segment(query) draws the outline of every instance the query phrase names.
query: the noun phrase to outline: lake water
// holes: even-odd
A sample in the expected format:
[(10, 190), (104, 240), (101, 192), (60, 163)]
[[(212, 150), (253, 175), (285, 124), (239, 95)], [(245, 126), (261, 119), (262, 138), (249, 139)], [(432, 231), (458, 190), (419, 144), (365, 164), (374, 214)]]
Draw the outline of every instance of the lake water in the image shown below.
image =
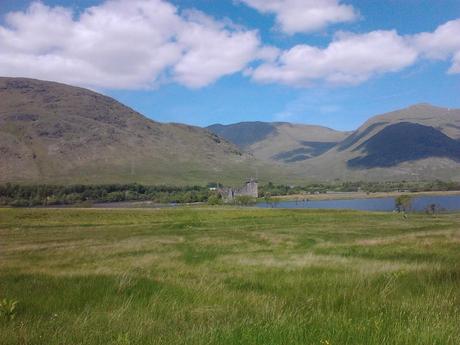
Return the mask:
[[(257, 203), (257, 207), (264, 208), (269, 208), (273, 207), (277, 208), (320, 209), (347, 209), (367, 211), (385, 211), (390, 212), (395, 209), (395, 198), (391, 197), (386, 198), (355, 199), (341, 200), (318, 200), (302, 202), (304, 201), (282, 201), (275, 204), (268, 204), (264, 202)], [(435, 203), (437, 209), (445, 212), (460, 211), (460, 195), (451, 195), (449, 196), (422, 196), (413, 198), (411, 210), (418, 212), (425, 211), (428, 206)]]

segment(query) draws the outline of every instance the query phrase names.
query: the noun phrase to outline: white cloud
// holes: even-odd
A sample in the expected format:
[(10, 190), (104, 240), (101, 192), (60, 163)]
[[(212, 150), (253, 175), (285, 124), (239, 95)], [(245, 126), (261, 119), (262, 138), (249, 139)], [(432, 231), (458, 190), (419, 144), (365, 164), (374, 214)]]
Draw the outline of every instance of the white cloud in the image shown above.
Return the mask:
[(32, 3), (27, 11), (7, 14), (5, 26), (0, 26), (0, 76), (23, 76), (54, 80), (92, 87), (119, 88), (139, 88), (152, 86), (166, 76), (190, 87), (203, 87), (223, 76), (240, 71), (259, 54), (260, 42), (257, 31), (249, 31), (216, 21), (200, 12), (190, 12), (180, 15), (176, 7), (162, 0), (112, 0), (87, 9), (77, 17), (71, 10), (61, 7), (50, 7), (38, 2)]
[(341, 0), (240, 0), (245, 4), (263, 13), (270, 13), (275, 14), (277, 24), (281, 30), (289, 34), (301, 32), (311, 32), (323, 29), (329, 25), (338, 23), (355, 21), (359, 16), (356, 10), (350, 5), (341, 4)]
[[(177, 7), (164, 0), (108, 0), (79, 14), (65, 7), (51, 7), (39, 2), (32, 3), (26, 11), (9, 13), (0, 27), (0, 76), (20, 76), (59, 81), (93, 88), (130, 89), (146, 88), (173, 81), (191, 88), (198, 88), (211, 84), (223, 76), (241, 72), (258, 82), (303, 86), (316, 85), (319, 81), (331, 84), (355, 84), (363, 82), (376, 75), (398, 71), (415, 63), (418, 58), (445, 60), (450, 59), (452, 63), (448, 73), (460, 73), (460, 19), (441, 24), (435, 31), (400, 37), (396, 31), (375, 31), (362, 34), (338, 33), (327, 47), (321, 48), (302, 43), (284, 51), (275, 47), (263, 45), (256, 30), (248, 30), (225, 19), (218, 21), (199, 11), (193, 10), (179, 11)], [(331, 13), (356, 13), (353, 8), (335, 0), (241, 0), (262, 11), (276, 13), (277, 19), (285, 31), (305, 31), (339, 21), (352, 20), (353, 16), (337, 15), (330, 17), (318, 15), (328, 7)], [(310, 13), (317, 13), (316, 19), (307, 20)], [(302, 19), (297, 22), (296, 16), (290, 17), (291, 10)]]
[(424, 53), (428, 58), (437, 59), (443, 59), (450, 55), (453, 52), (460, 50), (460, 18), (441, 25), (433, 32), (426, 32), (414, 35), (412, 39), (414, 46), (418, 48), (420, 52)]
[(453, 63), (450, 69), (449, 68), (449, 73), (454, 74), (460, 73), (460, 49), (453, 57), (452, 62), (453, 60)]
[[(178, 34), (177, 39), (178, 44), (184, 48), (184, 54), (174, 67), (174, 72), (175, 80), (190, 87), (201, 87), (211, 83), (224, 75), (232, 74), (245, 68), (250, 61), (254, 60), (258, 53), (260, 42), (256, 31), (242, 31), (232, 32), (218, 27), (218, 23), (211, 23), (207, 26), (203, 26), (200, 22), (184, 22)], [(210, 27), (215, 27), (211, 31)]]
[(365, 34), (356, 34), (342, 33), (338, 34), (328, 47), (323, 49), (307, 45), (298, 45), (282, 53), (276, 61), (265, 63), (253, 70), (251, 74), (253, 79), (260, 82), (274, 82), (290, 85), (307, 86), (317, 81), (324, 81), (334, 84), (356, 84), (364, 81), (377, 74), (397, 71), (414, 63), (417, 58), (417, 51), (409, 46), (404, 38), (400, 36), (394, 31), (376, 31)]
[(460, 73), (460, 19), (453, 20), (441, 25), (433, 32), (426, 32), (415, 35), (412, 38), (412, 43), (420, 52), (423, 56), (429, 59), (440, 60), (445, 60), (452, 57), (453, 66), (449, 70), (450, 73)]

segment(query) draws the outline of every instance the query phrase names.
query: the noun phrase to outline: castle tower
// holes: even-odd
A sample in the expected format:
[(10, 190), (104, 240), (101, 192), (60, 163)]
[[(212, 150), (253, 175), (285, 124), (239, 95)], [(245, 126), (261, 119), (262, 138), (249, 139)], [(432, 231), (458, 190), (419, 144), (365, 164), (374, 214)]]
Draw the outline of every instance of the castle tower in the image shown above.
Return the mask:
[(252, 178), (250, 178), (246, 183), (244, 190), (242, 191), (244, 195), (247, 195), (256, 198), (258, 197), (258, 183), (256, 179)]

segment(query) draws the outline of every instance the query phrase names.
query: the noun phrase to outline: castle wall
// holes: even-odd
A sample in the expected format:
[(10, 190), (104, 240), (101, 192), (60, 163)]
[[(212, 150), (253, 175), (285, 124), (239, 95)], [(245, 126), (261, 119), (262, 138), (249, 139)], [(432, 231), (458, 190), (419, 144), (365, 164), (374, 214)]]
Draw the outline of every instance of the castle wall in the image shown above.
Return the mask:
[(256, 180), (250, 179), (252, 180), (247, 181), (245, 185), (241, 188), (223, 188), (219, 189), (219, 192), (224, 200), (228, 202), (233, 201), (236, 197), (241, 196), (248, 196), (256, 198), (258, 197), (258, 184)]

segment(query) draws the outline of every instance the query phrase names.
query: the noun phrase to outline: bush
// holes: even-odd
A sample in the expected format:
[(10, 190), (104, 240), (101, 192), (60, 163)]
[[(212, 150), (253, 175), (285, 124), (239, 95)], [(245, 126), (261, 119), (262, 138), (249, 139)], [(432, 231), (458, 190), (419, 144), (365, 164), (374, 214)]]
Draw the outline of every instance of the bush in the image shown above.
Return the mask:
[(194, 198), (193, 194), (189, 191), (187, 192), (186, 192), (181, 195), (179, 195), (178, 200), (179, 203), (191, 203), (195, 201)]
[(410, 210), (412, 202), (412, 197), (408, 195), (399, 195), (395, 200), (395, 206), (399, 213), (400, 212), (406, 212)]
[(125, 200), (125, 193), (123, 192), (112, 192), (107, 194), (106, 199), (109, 202), (120, 202)]
[(235, 197), (234, 203), (237, 205), (246, 206), (248, 206), (256, 204), (256, 198), (249, 196), (243, 195), (245, 196), (239, 196)]
[(10, 202), (10, 206), (15, 207), (26, 207), (30, 206), (30, 204), (29, 200), (23, 199), (17, 199)]
[(82, 200), (81, 195), (76, 193), (72, 193), (65, 196), (65, 203), (68, 204), (80, 203)]
[(209, 196), (208, 200), (208, 204), (211, 205), (218, 205), (222, 203), (222, 199), (220, 195), (216, 194), (213, 194)]

